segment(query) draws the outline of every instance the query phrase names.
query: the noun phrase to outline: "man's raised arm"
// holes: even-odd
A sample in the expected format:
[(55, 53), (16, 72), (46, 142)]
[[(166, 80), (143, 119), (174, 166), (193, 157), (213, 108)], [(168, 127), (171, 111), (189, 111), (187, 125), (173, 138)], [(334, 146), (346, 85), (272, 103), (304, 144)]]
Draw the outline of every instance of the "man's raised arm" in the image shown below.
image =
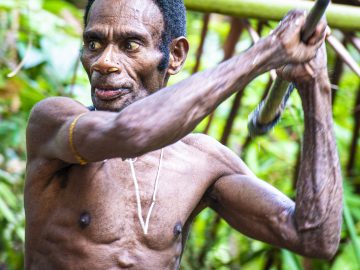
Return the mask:
[(305, 126), (301, 164), (297, 185), (296, 203), (271, 186), (251, 175), (234, 175), (221, 178), (214, 185), (212, 196), (212, 207), (217, 211), (234, 227), (240, 231), (252, 237), (299, 253), (305, 256), (330, 259), (336, 253), (339, 242), (342, 218), (342, 181), (336, 145), (333, 131), (331, 93), (326, 67), (326, 53), (324, 47), (313, 62), (313, 79), (309, 76), (303, 66), (288, 66), (282, 72), (285, 77), (295, 82), (301, 96), (304, 112)]
[[(342, 180), (336, 144), (334, 136), (332, 117), (331, 89), (327, 74), (324, 70), (327, 63), (321, 62), (316, 66), (320, 70), (314, 70), (318, 75), (316, 82), (299, 78), (296, 82), (302, 101), (304, 111), (305, 127), (305, 132), (303, 140), (303, 150), (300, 171), (297, 186), (297, 191), (295, 215), (295, 221), (298, 230), (302, 235), (301, 239), (304, 246), (308, 248), (311, 246), (316, 249), (322, 249), (328, 254), (335, 254), (340, 238), (340, 233), (342, 218)], [(316, 238), (321, 240), (317, 248), (312, 242)], [(326, 57), (325, 50), (320, 51)]]
[(300, 40), (300, 32), (305, 20), (303, 13), (292, 12), (270, 36), (262, 40), (246, 52), (212, 69), (195, 75), (173, 86), (162, 89), (151, 95), (130, 105), (119, 113), (103, 112), (87, 112), (86, 108), (69, 99), (57, 98), (43, 101), (35, 107), (29, 122), (28, 133), (28, 141), (29, 155), (40, 155), (50, 159), (59, 159), (69, 163), (78, 163), (82, 161), (94, 162), (116, 157), (127, 158), (137, 156), (173, 143), (180, 139), (192, 131), (200, 121), (204, 118), (222, 102), (259, 74), (287, 63), (301, 62), (311, 59), (320, 45), (322, 37), (320, 32), (315, 36), (311, 45), (305, 46)]

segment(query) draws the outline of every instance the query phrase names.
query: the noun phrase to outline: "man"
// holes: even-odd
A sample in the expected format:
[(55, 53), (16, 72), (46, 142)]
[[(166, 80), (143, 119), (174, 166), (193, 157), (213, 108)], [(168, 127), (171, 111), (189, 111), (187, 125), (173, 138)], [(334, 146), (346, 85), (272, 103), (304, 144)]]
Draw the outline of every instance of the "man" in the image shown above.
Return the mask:
[[(244, 53), (212, 69), (198, 74), (170, 87), (166, 87), (169, 76), (178, 73), (183, 65), (189, 48), (185, 35), (185, 11), (182, 1), (124, 0), (98, 0), (90, 2), (85, 18), (84, 43), (82, 62), (89, 76), (94, 112), (70, 98), (52, 98), (42, 101), (34, 108), (29, 121), (27, 133), (28, 161), (25, 194), (26, 224), (26, 269), (178, 269), (190, 226), (195, 216), (205, 208), (210, 206), (234, 228), (248, 236), (309, 256), (330, 259), (337, 249), (341, 222), (342, 187), (337, 154), (332, 129), (330, 91), (326, 68), (326, 60), (323, 50), (307, 66), (313, 68), (311, 77), (301, 63), (311, 60), (323, 42), (325, 25), (320, 25), (308, 45), (300, 42), (300, 32), (304, 22), (304, 13), (292, 12), (272, 34)], [(296, 82), (302, 99), (305, 113), (304, 147), (295, 203), (273, 187), (258, 179), (239, 158), (228, 149), (205, 135), (189, 134), (195, 126), (222, 102), (259, 74), (285, 65), (281, 75)]]

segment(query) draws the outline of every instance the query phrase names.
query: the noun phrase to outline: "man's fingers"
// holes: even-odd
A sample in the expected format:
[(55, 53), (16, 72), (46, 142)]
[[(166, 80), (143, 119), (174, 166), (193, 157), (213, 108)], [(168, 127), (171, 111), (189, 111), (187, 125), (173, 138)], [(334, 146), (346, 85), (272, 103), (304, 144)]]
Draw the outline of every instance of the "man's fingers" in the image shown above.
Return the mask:
[(316, 45), (317, 43), (321, 43), (324, 41), (326, 33), (327, 25), (325, 22), (321, 22), (316, 28), (314, 33), (311, 37), (309, 41), (306, 43), (309, 45)]
[(331, 29), (328, 25), (325, 31), (326, 33), (326, 37), (329, 37), (332, 33)]
[(290, 17), (289, 15), (289, 20), (288, 22), (292, 28), (293, 33), (300, 33), (305, 23), (306, 17), (306, 12), (302, 11), (294, 10), (296, 11), (292, 11)]
[(313, 78), (315, 77), (315, 73), (313, 69), (309, 63), (305, 63), (304, 66), (305, 69), (308, 74)]
[(280, 36), (285, 32), (295, 34), (300, 32), (302, 28), (305, 23), (305, 13), (302, 11), (297, 10), (293, 10), (288, 13), (280, 23), (277, 28), (274, 32), (275, 35)]

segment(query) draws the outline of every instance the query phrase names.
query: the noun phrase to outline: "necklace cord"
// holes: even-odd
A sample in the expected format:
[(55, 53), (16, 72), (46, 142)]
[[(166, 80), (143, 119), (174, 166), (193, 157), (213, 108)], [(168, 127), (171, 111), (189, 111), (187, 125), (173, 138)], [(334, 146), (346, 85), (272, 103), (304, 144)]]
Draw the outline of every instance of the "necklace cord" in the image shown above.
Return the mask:
[(138, 217), (142, 228), (145, 235), (147, 235), (150, 221), (151, 214), (155, 205), (156, 201), (156, 197), (158, 189), (159, 179), (162, 166), (163, 157), (164, 153), (164, 149), (162, 149), (160, 155), (159, 164), (156, 176), (152, 198), (152, 202), (147, 215), (145, 223), (143, 218), (140, 194), (138, 182), (136, 175), (134, 164), (136, 160), (130, 159), (128, 161), (130, 165), (132, 175), (134, 183), (136, 197), (137, 205)]

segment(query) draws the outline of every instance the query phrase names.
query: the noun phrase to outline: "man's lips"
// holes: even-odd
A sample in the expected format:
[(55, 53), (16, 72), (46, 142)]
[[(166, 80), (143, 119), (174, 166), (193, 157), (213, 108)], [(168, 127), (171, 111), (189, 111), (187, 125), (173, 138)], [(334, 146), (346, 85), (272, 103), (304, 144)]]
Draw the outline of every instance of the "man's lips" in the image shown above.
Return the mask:
[(129, 88), (110, 89), (103, 89), (95, 88), (95, 94), (98, 99), (107, 101), (115, 99), (127, 94), (128, 94), (131, 92)]

